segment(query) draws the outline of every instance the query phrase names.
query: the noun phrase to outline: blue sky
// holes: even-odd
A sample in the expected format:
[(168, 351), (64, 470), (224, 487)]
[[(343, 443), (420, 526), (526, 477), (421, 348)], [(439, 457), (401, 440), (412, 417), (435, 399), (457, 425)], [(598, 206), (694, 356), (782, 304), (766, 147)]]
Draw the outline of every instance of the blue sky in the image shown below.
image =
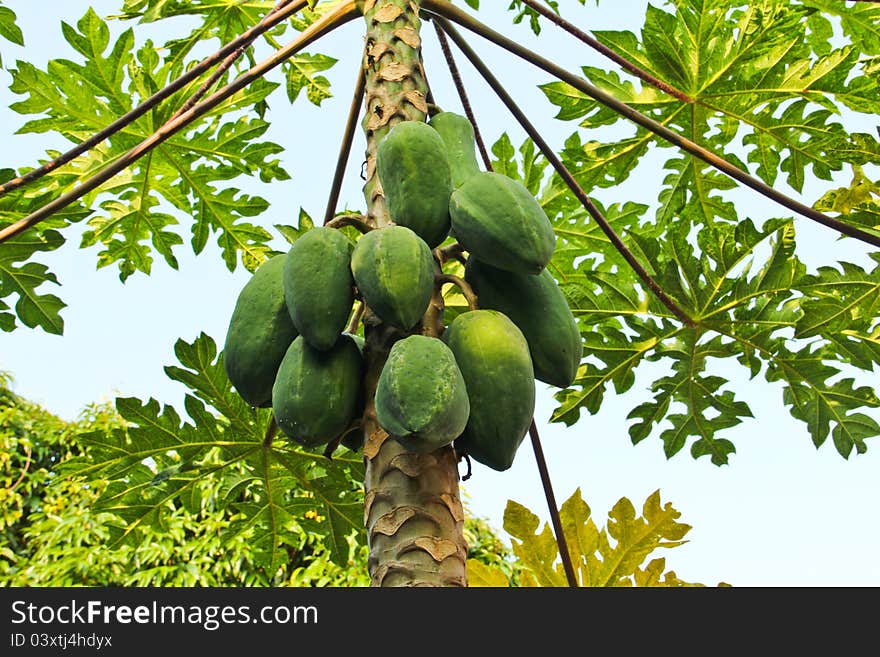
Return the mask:
[[(554, 407), (551, 389), (540, 386), (536, 414), (558, 502), (580, 489), (600, 525), (617, 499), (626, 496), (638, 507), (656, 489), (682, 513), (679, 520), (692, 526), (687, 545), (667, 552), (667, 565), (685, 580), (740, 585), (880, 585), (880, 527), (876, 512), (880, 491), (880, 449), (872, 445), (866, 455), (842, 459), (829, 443), (815, 450), (804, 426), (790, 417), (777, 387), (746, 379), (739, 370), (720, 370), (756, 416), (726, 434), (738, 447), (728, 467), (691, 459), (686, 450), (668, 461), (656, 436), (633, 447), (627, 433), (627, 412), (649, 397), (650, 372), (646, 370), (631, 391), (619, 398), (610, 392), (598, 416), (584, 415), (573, 428), (546, 423)], [(164, 377), (162, 366), (174, 363), (173, 346), (178, 337), (191, 341), (203, 330), (221, 344), (235, 299), (248, 274), (241, 269), (230, 274), (212, 244), (199, 259), (179, 248), (179, 272), (157, 261), (151, 276), (135, 275), (122, 285), (114, 268), (95, 269), (97, 249), (77, 250), (81, 226), (68, 230), (65, 248), (42, 257), (63, 283), (56, 292), (70, 306), (62, 312), (67, 326), (63, 338), (24, 328), (0, 336), (0, 369), (12, 372), (17, 392), (70, 419), (88, 403), (120, 396), (154, 397), (182, 409), (183, 388)], [(320, 42), (310, 50), (330, 53), (341, 60), (328, 74), (336, 95), (319, 109), (300, 98), (292, 108), (281, 91), (271, 99), (273, 125), (267, 137), (285, 146), (283, 162), (293, 179), (267, 185), (252, 180), (242, 185), (272, 202), (260, 223), (294, 223), (301, 206), (317, 219), (323, 214), (362, 42), (361, 23), (356, 20)], [(1, 43), (4, 65), (23, 58), (40, 65), (50, 58), (76, 56), (62, 39), (60, 21), (75, 22), (91, 4), (102, 17), (116, 13), (120, 0), (40, 2), (7, 0), (25, 33), (26, 49)], [(463, 485), (469, 509), (500, 528), (506, 500), (513, 498), (547, 519), (546, 506), (531, 449), (526, 439), (512, 468), (501, 474), (475, 464), (473, 477)], [(553, 120), (554, 111), (535, 86), (550, 79), (476, 38), (472, 42), (555, 147), (577, 126)], [(565, 34), (547, 27), (546, 38), (536, 42), (526, 26), (512, 26), (502, 3), (484, 2), (481, 19), (574, 71), (581, 65), (615, 67)], [(68, 145), (55, 135), (11, 135), (24, 119), (6, 108), (17, 99), (8, 89), (10, 74), (0, 70), (0, 167), (32, 165), (47, 147), (64, 150)], [(646, 2), (622, 0), (584, 8), (571, 0), (560, 5), (584, 29), (639, 29)], [(525, 135), (458, 55), (480, 126), (490, 143), (506, 130), (518, 145)], [(865, 250), (838, 241), (826, 230), (801, 219), (796, 222), (803, 259), (812, 267), (842, 259), (866, 263)], [(460, 109), (431, 30), (424, 36), (426, 68), (434, 94), (446, 109)], [(660, 187), (641, 178), (596, 194), (603, 202), (653, 201)], [(365, 143), (358, 132), (339, 207), (362, 208), (359, 167)], [(744, 214), (760, 220), (786, 212), (747, 189), (730, 193)], [(805, 201), (811, 202), (824, 187), (812, 180)], [(149, 34), (161, 41), (163, 30), (150, 27)], [(876, 119), (864, 117), (865, 128), (877, 127)]]

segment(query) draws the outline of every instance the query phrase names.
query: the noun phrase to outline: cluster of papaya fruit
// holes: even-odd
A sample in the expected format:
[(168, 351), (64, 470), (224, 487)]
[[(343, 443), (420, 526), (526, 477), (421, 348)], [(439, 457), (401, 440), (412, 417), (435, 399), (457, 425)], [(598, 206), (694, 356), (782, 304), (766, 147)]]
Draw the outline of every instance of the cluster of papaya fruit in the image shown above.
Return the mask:
[[(304, 233), (286, 253), (267, 260), (240, 292), (229, 324), (224, 352), (225, 370), (239, 394), (252, 406), (271, 406), (280, 430), (307, 448), (325, 444), (345, 434), (363, 413), (363, 339), (345, 330), (357, 296), (381, 322), (400, 330), (401, 336), (390, 349), (375, 391), (376, 420), (387, 433), (413, 452), (429, 452), (454, 442), (456, 450), (497, 471), (508, 470), (533, 418), (537, 380), (565, 388), (573, 382), (581, 357), (581, 340), (575, 320), (562, 293), (546, 267), (555, 249), (555, 232), (539, 203), (521, 183), (498, 173), (482, 171), (477, 162), (473, 128), (467, 118), (451, 112), (439, 112), (427, 122), (406, 121), (395, 125), (378, 145), (376, 166), (392, 225), (364, 233), (355, 243), (335, 228), (321, 227)], [(480, 305), (458, 315), (438, 338), (418, 330), (434, 295), (441, 266), (435, 251), (451, 234), (468, 254), (463, 276)]]

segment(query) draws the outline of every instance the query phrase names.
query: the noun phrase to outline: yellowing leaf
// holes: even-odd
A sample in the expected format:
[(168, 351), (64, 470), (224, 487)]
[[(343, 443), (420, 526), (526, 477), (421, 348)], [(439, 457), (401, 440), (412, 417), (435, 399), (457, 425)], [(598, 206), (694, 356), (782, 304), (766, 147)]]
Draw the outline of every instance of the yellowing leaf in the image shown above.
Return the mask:
[(466, 564), (468, 584), (469, 587), (509, 587), (510, 583), (507, 577), (500, 568), (487, 565), (482, 562), (475, 559), (468, 559)]
[[(682, 545), (690, 526), (678, 521), (680, 514), (670, 503), (662, 504), (657, 490), (644, 502), (640, 516), (628, 498), (622, 498), (614, 505), (605, 528), (598, 529), (592, 519), (590, 510), (578, 488), (560, 508), (560, 518), (572, 563), (576, 573), (579, 587), (655, 586), (702, 586), (682, 581), (673, 571), (665, 571), (665, 559), (655, 558), (644, 564), (659, 548), (672, 548)], [(524, 570), (519, 577), (520, 585), (528, 585), (564, 587), (568, 585), (553, 532), (546, 523), (539, 533), (540, 519), (525, 507), (511, 500), (504, 513), (504, 529), (513, 537), (513, 550)], [(484, 568), (475, 567), (475, 575), (481, 583), (497, 576)]]

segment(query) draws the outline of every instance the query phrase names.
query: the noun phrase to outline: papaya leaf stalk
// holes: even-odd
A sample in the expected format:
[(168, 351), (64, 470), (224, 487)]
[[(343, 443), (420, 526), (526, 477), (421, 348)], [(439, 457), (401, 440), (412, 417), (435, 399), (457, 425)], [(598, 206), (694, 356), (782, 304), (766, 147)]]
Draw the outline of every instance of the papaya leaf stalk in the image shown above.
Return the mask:
[(359, 64), (357, 79), (345, 127), (329, 196), (324, 219), (325, 225), (333, 221), (344, 176), (350, 157), (351, 148), (358, 118), (363, 100), (365, 82), (363, 68)]

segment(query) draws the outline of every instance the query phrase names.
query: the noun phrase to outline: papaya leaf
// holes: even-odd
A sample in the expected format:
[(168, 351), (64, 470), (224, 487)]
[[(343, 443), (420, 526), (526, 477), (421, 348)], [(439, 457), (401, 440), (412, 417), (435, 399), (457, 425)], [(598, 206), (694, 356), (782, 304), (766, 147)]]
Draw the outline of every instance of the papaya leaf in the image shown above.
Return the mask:
[[(847, 164), (859, 165), (880, 160), (877, 137), (846, 130), (841, 108), (876, 114), (880, 92), (877, 77), (865, 74), (864, 55), (876, 47), (875, 7), (863, 6), (850, 13), (834, 2), (734, 4), (711, 0), (680, 0), (670, 10), (649, 5), (639, 37), (627, 31), (596, 31), (597, 40), (693, 100), (687, 103), (611, 73), (588, 67), (583, 72), (595, 85), (697, 143), (773, 184), (781, 172), (792, 188), (802, 190), (808, 172), (823, 180)], [(676, 156), (664, 165), (670, 172), (660, 196), (659, 224), (665, 225), (683, 213), (695, 224), (716, 220), (736, 221), (736, 213), (729, 204), (721, 201), (716, 191), (731, 188), (731, 181), (690, 156)], [(634, 171), (633, 154), (640, 154), (651, 144), (669, 146), (638, 130), (635, 137), (583, 143), (573, 135), (564, 152), (574, 171), (580, 167), (584, 186), (618, 184)], [(578, 120), (586, 130), (617, 124), (622, 118), (587, 96), (560, 82), (543, 86), (547, 99), (558, 108), (561, 120)], [(816, 7), (838, 14), (851, 43), (834, 47), (801, 26), (816, 15)], [(745, 146), (746, 162), (728, 151), (735, 140)], [(808, 24), (823, 35), (831, 28), (818, 17)], [(617, 165), (606, 175), (604, 161)]]
[[(541, 15), (534, 9), (519, 0), (511, 0), (508, 10), (517, 12), (513, 19), (513, 24), (518, 24), (527, 19), (534, 34), (539, 35), (541, 31)], [(558, 3), (556, 0), (548, 0), (546, 4), (555, 12), (559, 14)], [(470, 4), (471, 0), (465, 0)]]
[(151, 399), (145, 403), (133, 398), (117, 398), (116, 407), (126, 426), (109, 432), (93, 432), (79, 437), (86, 454), (64, 464), (64, 472), (87, 479), (101, 477), (110, 481), (95, 507), (118, 517), (110, 545), (136, 544), (144, 528), (159, 528), (172, 500), (180, 500), (185, 504), (198, 504), (200, 489), (211, 479), (220, 478), (224, 496), (217, 502), (232, 514), (228, 536), (247, 536), (257, 560), (271, 578), (288, 559), (288, 547), (294, 548), (307, 533), (321, 534), (333, 560), (342, 565), (348, 560), (350, 536), (362, 537), (362, 462), (348, 455), (334, 456), (332, 461), (278, 438), (269, 445), (265, 439), (272, 411), (250, 407), (236, 395), (224, 373), (221, 354), (210, 337), (202, 333), (192, 344), (179, 340), (174, 348), (181, 366), (167, 366), (167, 376), (186, 385), (190, 391), (185, 397), (186, 419), (173, 407)]
[[(18, 298), (13, 308), (7, 303), (0, 301), (0, 329), (7, 331), (13, 331), (19, 322), (29, 328), (40, 327), (49, 333), (62, 334), (64, 324), (59, 312), (66, 304), (56, 296), (37, 289), (44, 284), (61, 284), (45, 264), (34, 261), (35, 256), (58, 249), (65, 241), (60, 230), (71, 223), (80, 221), (90, 213), (81, 204), (75, 203), (36, 226), (5, 242), (0, 253), (0, 300), (14, 295)], [(18, 188), (0, 196), (0, 227), (11, 225), (21, 220), (52, 198), (60, 188), (73, 181), (72, 176), (54, 172), (48, 176), (41, 188)], [(13, 169), (0, 169), (0, 182), (5, 183), (17, 177)]]
[[(14, 11), (4, 6), (0, 6), (0, 37), (20, 46), (24, 46), (24, 40), (22, 32), (20, 28), (16, 23), (16, 15)], [(0, 56), (0, 68), (4, 67)]]
[[(855, 377), (839, 378), (843, 363), (870, 374), (878, 361), (878, 267), (869, 270), (847, 262), (809, 274), (797, 256), (794, 225), (790, 219), (768, 219), (759, 228), (748, 218), (732, 223), (708, 220), (710, 212), (691, 210), (686, 214), (702, 226), (693, 241), (693, 225), (680, 219), (660, 233), (642, 230), (639, 223), (623, 223), (621, 229), (639, 258), (658, 283), (694, 321), (694, 328), (682, 326), (612, 254), (610, 245), (592, 241), (593, 254), (567, 252), (551, 263), (578, 323), (584, 340), (584, 359), (572, 386), (555, 394), (560, 404), (550, 419), (571, 425), (578, 420), (582, 409), (598, 414), (609, 385), (619, 394), (633, 387), (641, 364), (654, 361), (668, 367), (668, 374), (656, 376), (650, 388), (654, 396), (630, 409), (630, 439), (637, 444), (654, 433), (661, 438), (667, 458), (689, 445), (692, 457), (708, 456), (717, 466), (728, 462), (736, 448), (725, 433), (753, 414), (728, 385), (728, 375), (720, 376), (722, 363), (739, 362), (752, 378), (763, 372), (768, 382), (780, 384), (782, 400), (794, 417), (804, 422), (816, 447), (830, 435), (839, 454), (863, 453), (879, 427), (868, 411), (877, 407), (877, 397)], [(870, 185), (862, 176), (852, 187), (868, 187), (855, 193), (861, 207), (874, 201)], [(587, 219), (576, 220), (556, 229), (576, 236)]]
[[(742, 417), (753, 417), (747, 404), (736, 400), (733, 390), (722, 390), (727, 380), (721, 377), (704, 374), (707, 358), (728, 356), (719, 336), (707, 341), (701, 341), (697, 331), (686, 331), (674, 342), (668, 341), (656, 355), (673, 359), (673, 375), (659, 379), (652, 384), (652, 391), (656, 392), (654, 400), (642, 404), (632, 411), (628, 417), (642, 419), (630, 427), (631, 440), (636, 443), (648, 436), (654, 423), (663, 418), (673, 425), (660, 434), (666, 456), (671, 457), (684, 447), (690, 436), (698, 437), (691, 447), (693, 457), (708, 455), (715, 465), (727, 464), (728, 455), (736, 450), (729, 440), (717, 438), (716, 432), (740, 424)], [(670, 413), (670, 405), (676, 402), (684, 405), (685, 413)]]
[[(233, 271), (239, 261), (251, 271), (266, 257), (271, 234), (247, 220), (264, 212), (269, 204), (260, 197), (238, 191), (229, 183), (240, 176), (258, 176), (264, 182), (289, 178), (275, 156), (283, 149), (275, 143), (260, 140), (270, 125), (252, 113), (278, 85), (261, 79), (231, 97), (183, 133), (178, 133), (84, 199), (87, 206), (101, 196), (100, 208), (89, 221), (89, 228), (83, 235), (81, 247), (100, 246), (99, 266), (118, 264), (122, 281), (137, 271), (150, 273), (154, 251), (171, 267), (177, 268), (176, 249), (184, 240), (177, 227), (190, 228), (193, 252), (201, 253), (211, 235), (216, 235), (228, 268)], [(156, 46), (150, 41), (136, 49), (132, 29), (124, 30), (112, 44), (108, 27), (91, 9), (74, 26), (63, 24), (63, 36), (82, 62), (54, 58), (43, 70), (23, 61), (12, 72), (12, 91), (25, 97), (11, 106), (22, 115), (41, 115), (25, 123), (20, 132), (57, 132), (75, 143), (98, 131), (174, 78), (174, 62), (160, 59)], [(57, 194), (70, 190), (76, 180), (94, 173), (153, 133), (198, 86), (197, 80), (84, 156), (59, 169)]]
[[(680, 514), (670, 503), (662, 504), (659, 491), (652, 493), (644, 503), (639, 516), (628, 498), (621, 498), (612, 509), (605, 527), (600, 529), (593, 520), (591, 509), (583, 499), (579, 488), (561, 506), (559, 513), (571, 560), (581, 587), (652, 586), (703, 586), (683, 581), (672, 571), (665, 571), (665, 558), (654, 558), (645, 563), (658, 549), (669, 549), (683, 545), (690, 526), (679, 521)], [(555, 538), (548, 523), (539, 530), (540, 521), (536, 515), (515, 501), (509, 500), (504, 515), (504, 528), (511, 537), (513, 549), (521, 567), (535, 579), (524, 578), (527, 585), (564, 587), (568, 585)], [(476, 578), (476, 586), (508, 586), (499, 567), (491, 567), (471, 561), (468, 565), (468, 573)]]
[(594, 140), (583, 142), (577, 132), (566, 139), (564, 149), (561, 154), (563, 163), (584, 190), (589, 191), (596, 187), (613, 187), (625, 181), (639, 163), (641, 158), (647, 151), (653, 140), (648, 131), (639, 128), (634, 136), (607, 143)]
[[(814, 208), (823, 212), (833, 212), (848, 216), (849, 220), (853, 219), (852, 215), (860, 211), (870, 212), (876, 215), (880, 215), (880, 184), (869, 179), (860, 166), (853, 166), (853, 178), (849, 186), (830, 190), (814, 203)], [(873, 223), (875, 228), (879, 222)]]
[(303, 509), (299, 522), (307, 529), (323, 536), (333, 561), (341, 565), (347, 564), (349, 549), (347, 540), (353, 533), (359, 542), (366, 540), (363, 525), (363, 497), (361, 488), (357, 482), (362, 481), (363, 475), (361, 461), (351, 456), (335, 457), (331, 463), (337, 463), (336, 467), (325, 467), (326, 460), (316, 454), (309, 458), (301, 451), (290, 449), (275, 449), (271, 457), (292, 476), (293, 492), (287, 508)]
[(192, 344), (180, 339), (174, 345), (174, 353), (183, 367), (167, 366), (163, 369), (168, 377), (185, 385), (196, 397), (209, 406), (217, 410), (229, 423), (230, 429), (236, 433), (246, 435), (265, 430), (268, 425), (262, 413), (256, 411), (243, 400), (233, 388), (224, 370), (222, 353), (218, 354), (217, 346), (211, 337), (202, 332)]
[(314, 104), (320, 106), (321, 102), (332, 96), (330, 92), (330, 83), (327, 77), (318, 74), (329, 69), (337, 62), (335, 58), (319, 54), (298, 53), (289, 59), (284, 68), (287, 84), (286, 88), (288, 97), (291, 103), (295, 102), (301, 91), (305, 89), (308, 100)]
[(666, 332), (657, 330), (649, 324), (631, 324), (642, 332), (638, 339), (631, 340), (623, 333), (611, 327), (603, 327), (601, 331), (592, 330), (584, 335), (584, 352), (590, 358), (581, 365), (571, 388), (556, 393), (555, 397), (561, 404), (552, 414), (551, 421), (562, 422), (570, 426), (579, 420), (581, 408), (594, 414), (599, 411), (607, 386), (613, 385), (617, 393), (623, 393), (635, 383), (635, 369), (647, 355), (665, 339), (672, 338), (678, 331), (670, 327)]
[(26, 326), (33, 328), (38, 326), (49, 333), (62, 335), (64, 324), (59, 312), (66, 304), (53, 294), (36, 291), (45, 283), (59, 284), (57, 278), (45, 265), (30, 260), (35, 253), (52, 251), (60, 247), (64, 240), (60, 233), (54, 230), (46, 230), (39, 232), (34, 229), (29, 229), (5, 243), (0, 251), (0, 300), (14, 294), (18, 297), (15, 307), (15, 314), (3, 311), (10, 307), (4, 303), (4, 308), (0, 309), (0, 326), (6, 331), (12, 331), (16, 325), (16, 316)]
[(519, 503), (509, 500), (504, 512), (503, 528), (515, 539), (512, 545), (514, 553), (523, 566), (534, 573), (539, 586), (546, 587), (559, 587), (567, 585), (561, 565), (554, 567), (554, 563), (558, 557), (558, 550), (552, 530), (545, 524), (544, 529), (537, 533), (540, 522), (538, 516)]
[[(867, 272), (860, 266), (842, 261), (839, 267), (820, 267), (817, 274), (804, 279), (797, 288), (808, 297), (801, 303), (803, 314), (796, 324), (796, 337), (803, 338), (839, 333), (844, 330), (869, 332), (875, 326), (880, 300), (880, 272), (876, 266), (873, 271)], [(872, 254), (872, 258), (878, 262), (877, 254)]]
[[(861, 51), (867, 54), (880, 54), (880, 8), (871, 3), (858, 3), (851, 5), (847, 5), (834, 0), (803, 0), (803, 4), (820, 10), (813, 15), (829, 23), (827, 16), (833, 16), (839, 20), (842, 31)], [(820, 31), (819, 36), (824, 33)]]
[(498, 566), (490, 566), (476, 559), (468, 559), (466, 566), (467, 570), (468, 587), (489, 587), (498, 588), (511, 586), (508, 578)]
[(854, 446), (859, 454), (867, 450), (866, 439), (880, 434), (880, 427), (872, 418), (856, 411), (861, 408), (878, 408), (880, 401), (873, 389), (867, 386), (857, 386), (855, 380), (849, 377), (830, 382), (841, 370), (825, 363), (829, 355), (824, 349), (815, 349), (808, 346), (798, 351), (790, 351), (781, 347), (768, 364), (767, 380), (784, 382), (784, 402), (788, 407), (792, 416), (806, 423), (814, 444), (818, 447), (824, 443), (833, 427), (834, 446), (842, 456), (848, 457)]
[(235, 2), (227, 0), (215, 1), (180, 2), (173, 0), (125, 0), (121, 12), (112, 18), (125, 19), (136, 19), (142, 23), (149, 23), (182, 16), (190, 16), (199, 17), (196, 25), (188, 34), (170, 39), (166, 44), (175, 60), (182, 62), (195, 46), (204, 41), (215, 38), (224, 44), (229, 42), (260, 21), (276, 4), (269, 0), (247, 0), (243, 2)]
[(314, 228), (314, 221), (304, 208), (300, 208), (297, 226), (275, 224), (275, 227), (281, 234), (287, 242), (291, 245), (305, 233)]

